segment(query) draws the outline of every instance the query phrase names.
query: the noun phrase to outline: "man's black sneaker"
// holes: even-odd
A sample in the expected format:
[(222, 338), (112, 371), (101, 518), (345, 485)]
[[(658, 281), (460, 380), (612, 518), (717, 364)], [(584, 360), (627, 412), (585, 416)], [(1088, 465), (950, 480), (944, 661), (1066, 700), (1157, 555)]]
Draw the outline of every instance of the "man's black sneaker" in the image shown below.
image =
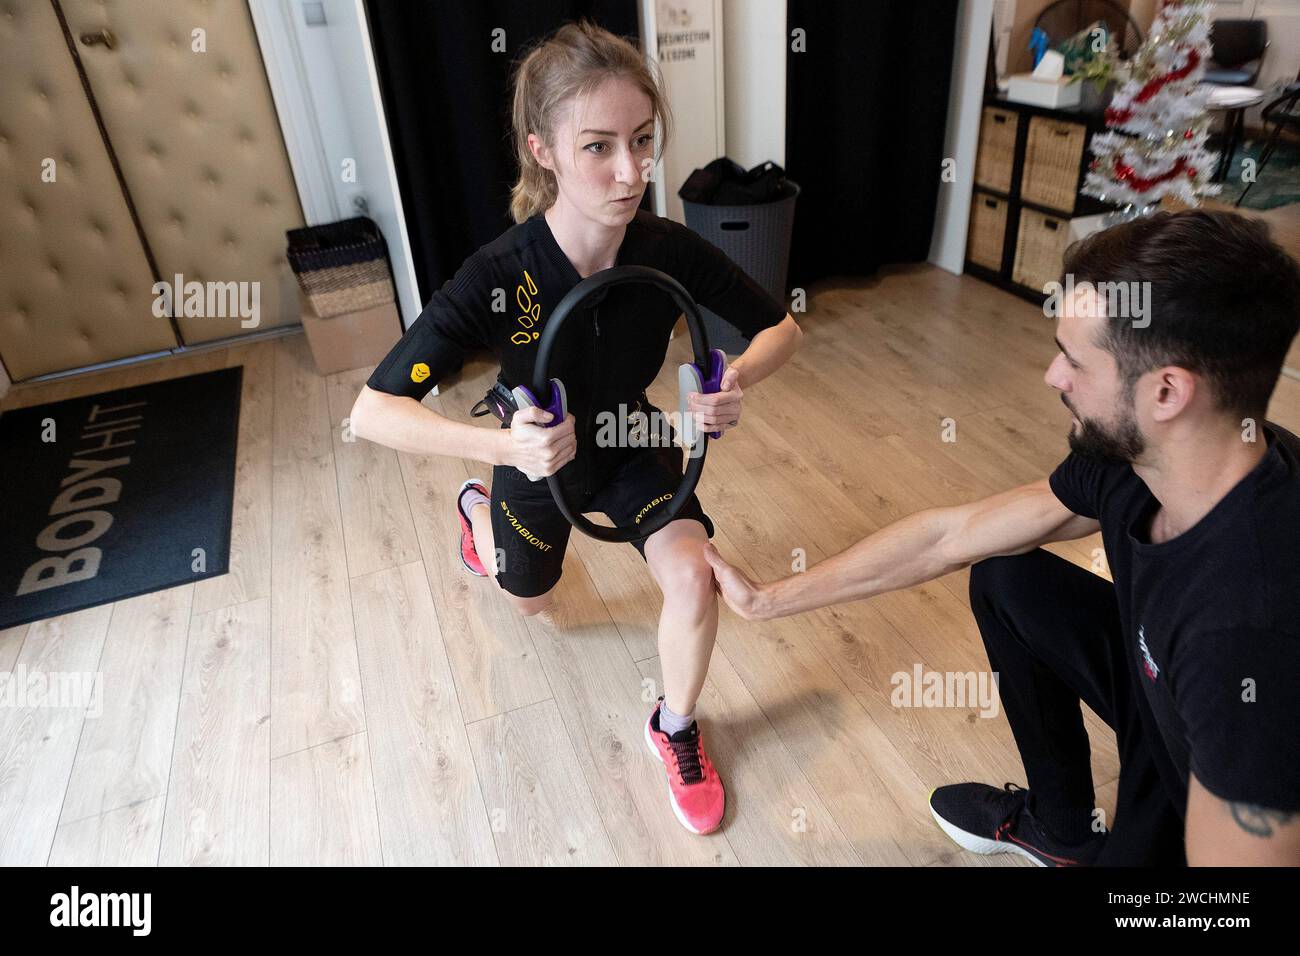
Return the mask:
[(1009, 782), (1001, 789), (981, 783), (963, 783), (938, 787), (929, 796), (929, 808), (936, 822), (949, 838), (965, 849), (982, 854), (1018, 853), (1040, 866), (1071, 866), (1092, 865), (1105, 843), (1105, 834), (1097, 834), (1080, 844), (1067, 844), (1056, 838), (1034, 817), (1027, 803), (1029, 791)]

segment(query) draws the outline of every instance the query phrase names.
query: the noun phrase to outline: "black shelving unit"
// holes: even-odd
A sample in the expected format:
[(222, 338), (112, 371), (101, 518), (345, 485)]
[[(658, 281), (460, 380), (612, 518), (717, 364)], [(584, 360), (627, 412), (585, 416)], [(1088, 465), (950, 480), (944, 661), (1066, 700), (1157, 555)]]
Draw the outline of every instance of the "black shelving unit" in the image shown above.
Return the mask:
[[(995, 197), (1007, 203), (1007, 215), (1000, 269), (994, 270), (966, 258), (965, 271), (974, 276), (1041, 305), (1047, 297), (1042, 291), (1015, 282), (1012, 278), (1022, 209), (1029, 208), (1051, 217), (1064, 220), (1111, 211), (1119, 207), (1079, 193), (1092, 157), (1088, 147), (1093, 134), (1106, 128), (1103, 111), (1084, 111), (1080, 108), (1051, 108), (1010, 101), (1003, 95), (986, 94), (982, 107), (993, 107), (1019, 114), (1017, 126), (1009, 191), (1003, 192), (975, 183), (972, 203), (979, 202), (982, 195)], [(1020, 194), (1023, 181), (1030, 122), (1035, 116), (1081, 125), (1085, 128), (1084, 141), (1074, 193), (1074, 209), (1060, 209), (1021, 199)]]

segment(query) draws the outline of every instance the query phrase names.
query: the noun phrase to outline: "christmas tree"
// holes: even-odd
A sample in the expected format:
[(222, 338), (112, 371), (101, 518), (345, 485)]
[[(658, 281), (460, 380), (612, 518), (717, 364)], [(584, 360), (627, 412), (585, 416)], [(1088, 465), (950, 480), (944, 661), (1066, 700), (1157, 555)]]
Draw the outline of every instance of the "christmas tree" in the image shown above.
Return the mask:
[(1144, 207), (1158, 203), (1163, 196), (1172, 195), (1195, 207), (1203, 196), (1217, 195), (1221, 188), (1209, 182), (1218, 155), (1205, 149), (1209, 126), (1205, 108), (1208, 91), (1198, 85), (1211, 52), (1206, 0), (1170, 0), (1158, 13), (1149, 35), (1130, 63), (1126, 78), (1105, 113), (1108, 130), (1094, 134), (1089, 148), (1095, 158), (1091, 161), (1082, 192), (1107, 202)]

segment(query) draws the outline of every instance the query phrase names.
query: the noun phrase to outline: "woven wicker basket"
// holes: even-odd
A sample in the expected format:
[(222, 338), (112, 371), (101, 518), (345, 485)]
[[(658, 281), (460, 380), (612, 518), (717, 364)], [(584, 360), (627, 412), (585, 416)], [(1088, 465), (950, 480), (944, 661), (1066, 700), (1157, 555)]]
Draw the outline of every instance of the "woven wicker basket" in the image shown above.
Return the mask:
[(1004, 193), (1010, 192), (1014, 159), (1016, 137), (1020, 115), (1015, 111), (986, 106), (983, 110), (980, 129), (975, 180), (976, 185)]
[(1007, 201), (976, 190), (973, 195), (968, 236), (967, 258), (974, 263), (994, 271), (1001, 271), (1007, 220)]
[(316, 315), (325, 318), (348, 312), (359, 311), (394, 301), (395, 295), (385, 240), (377, 225), (366, 216), (288, 231), (289, 246), (287, 258)]
[(1069, 243), (1069, 219), (1049, 216), (1031, 208), (1022, 206), (1012, 276), (1014, 282), (1042, 293), (1047, 282), (1059, 281), (1062, 273), (1064, 252)]
[(1049, 207), (1069, 215), (1074, 212), (1080, 177), (1080, 167), (1086, 136), (1086, 127), (1082, 124), (1036, 116), (1030, 119), (1020, 196), (1021, 200)]

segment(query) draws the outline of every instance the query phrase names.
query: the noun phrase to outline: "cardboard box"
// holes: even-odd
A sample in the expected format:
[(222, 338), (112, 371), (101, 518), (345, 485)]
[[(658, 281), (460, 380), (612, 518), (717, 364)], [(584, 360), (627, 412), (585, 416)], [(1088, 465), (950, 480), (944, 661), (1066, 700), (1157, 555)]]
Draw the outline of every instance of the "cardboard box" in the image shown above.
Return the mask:
[(323, 318), (316, 315), (306, 295), (299, 289), (302, 322), (317, 369), (322, 375), (342, 371), (376, 365), (386, 356), (403, 332), (395, 301), (364, 310)]
[(1010, 101), (1050, 108), (1066, 108), (1077, 107), (1080, 103), (1082, 81), (1074, 83), (1069, 82), (1069, 78), (1063, 77), (1058, 80), (1046, 80), (1037, 78), (1030, 74), (1018, 74), (1010, 77), (1007, 97)]

